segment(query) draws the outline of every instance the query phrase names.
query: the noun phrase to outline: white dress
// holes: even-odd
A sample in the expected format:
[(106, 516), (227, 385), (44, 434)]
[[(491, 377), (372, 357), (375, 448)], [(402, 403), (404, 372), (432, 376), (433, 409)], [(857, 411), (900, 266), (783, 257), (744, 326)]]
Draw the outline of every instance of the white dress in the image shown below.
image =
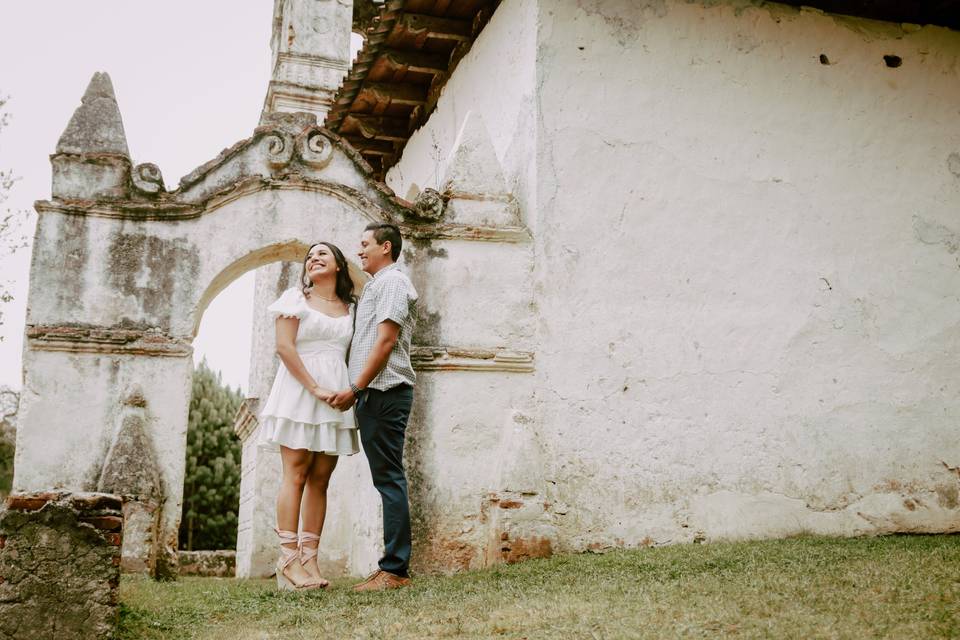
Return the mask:
[[(306, 449), (331, 455), (351, 455), (359, 452), (359, 439), (352, 409), (342, 412), (315, 398), (287, 369), (281, 361), (268, 398), (260, 414), (260, 430), (259, 445), (275, 449), (280, 445), (295, 449)], [(346, 316), (335, 318), (309, 307), (300, 288), (291, 288), (284, 292), (278, 300), (269, 306), (268, 310), (273, 317), (290, 317), (300, 319), (295, 344), (297, 352), (318, 385), (337, 392), (350, 386), (346, 363), (346, 353), (352, 337), (354, 307)]]

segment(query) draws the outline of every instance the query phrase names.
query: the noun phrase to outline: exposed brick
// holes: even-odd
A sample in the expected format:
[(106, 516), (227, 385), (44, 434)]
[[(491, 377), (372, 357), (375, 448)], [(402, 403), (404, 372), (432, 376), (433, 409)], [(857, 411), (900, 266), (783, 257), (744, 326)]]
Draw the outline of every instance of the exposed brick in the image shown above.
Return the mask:
[(108, 544), (115, 546), (120, 546), (122, 543), (122, 533), (110, 533), (105, 535), (105, 540), (106, 538)]
[(8, 496), (6, 504), (8, 509), (18, 511), (35, 511), (40, 509), (49, 502), (58, 498), (60, 494), (45, 492), (44, 493), (24, 494), (12, 494)]
[(502, 532), (500, 538), (502, 541), (506, 541), (509, 540), (509, 533), (507, 532)]
[(118, 531), (122, 529), (123, 523), (123, 518), (119, 516), (95, 516), (91, 517), (82, 517), (81, 520), (93, 526), (102, 531)]
[(73, 494), (70, 499), (73, 507), (81, 511), (108, 510), (113, 510), (118, 511), (122, 509), (123, 500), (120, 497), (112, 494), (92, 493), (86, 493), (84, 494)]
[(0, 535), (0, 549), (4, 549), (6, 542), (6, 536)]
[(503, 547), (502, 552), (502, 558), (508, 563), (514, 563), (533, 558), (548, 558), (552, 556), (552, 545), (549, 539), (534, 536), (527, 539), (514, 540), (510, 547)]
[(501, 500), (499, 504), (500, 508), (505, 509), (516, 509), (520, 508), (524, 506), (524, 502), (517, 500)]

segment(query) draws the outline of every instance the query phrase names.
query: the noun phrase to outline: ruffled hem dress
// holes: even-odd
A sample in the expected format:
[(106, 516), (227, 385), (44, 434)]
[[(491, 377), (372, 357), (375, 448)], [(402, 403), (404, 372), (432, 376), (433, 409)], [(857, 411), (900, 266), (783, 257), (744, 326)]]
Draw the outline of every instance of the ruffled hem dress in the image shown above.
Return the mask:
[[(359, 437), (352, 409), (342, 412), (315, 398), (286, 368), (281, 361), (269, 395), (259, 417), (260, 431), (258, 443), (261, 447), (278, 450), (280, 445), (295, 449), (303, 449), (333, 455), (352, 455), (359, 452)], [(345, 356), (352, 337), (354, 306), (344, 317), (331, 317), (308, 306), (302, 290), (291, 287), (267, 308), (271, 316), (298, 318), (299, 324), (295, 346), (305, 366), (319, 386), (338, 391), (350, 386)]]

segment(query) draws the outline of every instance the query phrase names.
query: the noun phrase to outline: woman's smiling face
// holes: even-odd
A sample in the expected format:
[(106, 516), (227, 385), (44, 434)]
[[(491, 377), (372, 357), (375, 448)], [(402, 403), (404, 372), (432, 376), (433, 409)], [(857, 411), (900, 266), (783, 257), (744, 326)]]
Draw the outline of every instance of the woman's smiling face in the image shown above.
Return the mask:
[(306, 269), (308, 275), (313, 278), (335, 273), (337, 269), (336, 261), (333, 254), (327, 246), (323, 244), (317, 244), (310, 248), (305, 261)]

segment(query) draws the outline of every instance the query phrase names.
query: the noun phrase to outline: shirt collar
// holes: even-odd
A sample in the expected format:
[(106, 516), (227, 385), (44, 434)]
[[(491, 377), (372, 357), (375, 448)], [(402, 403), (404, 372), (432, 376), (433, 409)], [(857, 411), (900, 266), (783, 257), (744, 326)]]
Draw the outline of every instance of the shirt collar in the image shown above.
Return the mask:
[(394, 270), (398, 268), (398, 265), (395, 261), (379, 270), (373, 277), (374, 280), (378, 279), (384, 274), (389, 271)]

